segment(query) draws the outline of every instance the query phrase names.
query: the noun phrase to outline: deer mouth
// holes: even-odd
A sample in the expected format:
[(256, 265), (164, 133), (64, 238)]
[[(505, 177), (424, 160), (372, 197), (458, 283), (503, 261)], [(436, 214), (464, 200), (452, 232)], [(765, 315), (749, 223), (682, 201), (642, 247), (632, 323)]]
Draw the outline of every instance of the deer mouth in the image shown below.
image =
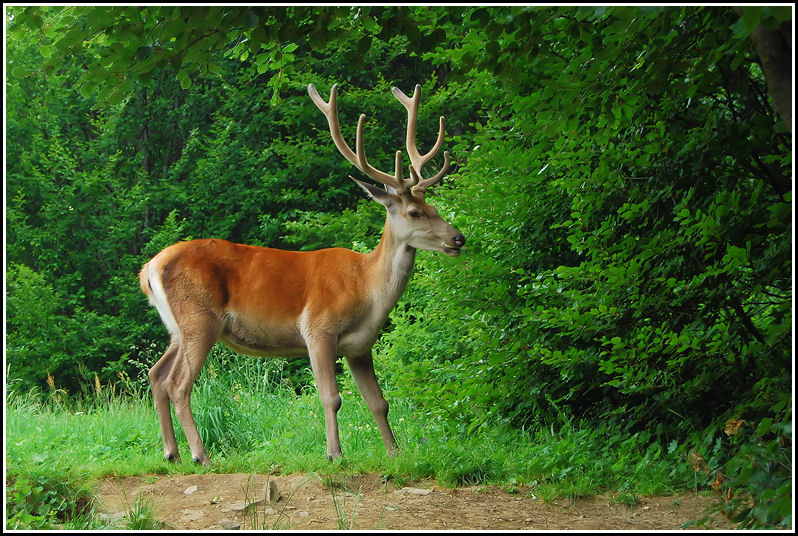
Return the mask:
[(443, 251), (446, 255), (454, 257), (460, 255), (461, 251), (460, 247), (447, 246), (446, 244), (442, 244), (443, 250)]

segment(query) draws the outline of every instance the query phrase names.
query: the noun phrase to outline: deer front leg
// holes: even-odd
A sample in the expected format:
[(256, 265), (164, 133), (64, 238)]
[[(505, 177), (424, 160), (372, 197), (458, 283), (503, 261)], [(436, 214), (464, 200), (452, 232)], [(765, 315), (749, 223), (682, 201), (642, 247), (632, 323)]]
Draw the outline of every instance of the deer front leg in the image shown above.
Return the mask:
[(388, 422), (387, 417), (389, 406), (377, 382), (371, 352), (359, 357), (346, 357), (349, 368), (357, 387), (374, 417), (379, 431), (388, 454), (392, 456), (396, 454), (398, 450), (393, 433)]
[(337, 350), (336, 342), (334, 336), (319, 336), (308, 342), (309, 355), (314, 376), (324, 409), (327, 445), (327, 457), (331, 459), (342, 457), (342, 453), (339, 436), (337, 417), (337, 413), (341, 406), (341, 399), (338, 389), (335, 374), (335, 365)]

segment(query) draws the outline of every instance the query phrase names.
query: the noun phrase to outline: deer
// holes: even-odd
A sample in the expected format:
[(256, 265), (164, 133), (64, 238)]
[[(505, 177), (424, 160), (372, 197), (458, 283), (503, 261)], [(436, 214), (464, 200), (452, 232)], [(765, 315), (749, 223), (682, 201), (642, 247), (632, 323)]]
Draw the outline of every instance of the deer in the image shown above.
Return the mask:
[(197, 429), (190, 405), (191, 389), (212, 347), (219, 341), (238, 353), (264, 357), (309, 357), (312, 372), (324, 411), (327, 458), (342, 458), (337, 418), (342, 402), (336, 380), (335, 364), (343, 355), (356, 386), (374, 418), (388, 456), (399, 450), (387, 418), (389, 407), (376, 378), (371, 350), (389, 315), (406, 289), (419, 248), (458, 257), (465, 243), (464, 235), (439, 215), (436, 209), (425, 201), (425, 190), (442, 180), (450, 165), (449, 152), (444, 151), (442, 167), (433, 176), (422, 177), (422, 169), (438, 153), (444, 140), (445, 119), (441, 116), (438, 138), (430, 151), (422, 155), (415, 144), (421, 86), (416, 84), (412, 99), (394, 86), (391, 93), (407, 108), (406, 147), (410, 161), (408, 178), (403, 175), (402, 150), (396, 151), (394, 175), (375, 169), (366, 159), (363, 137), (364, 113), (358, 119), (355, 152), (342, 137), (337, 110), (337, 84), (332, 86), (328, 103), (310, 83), (307, 93), (326, 118), (333, 142), (341, 154), (366, 176), (383, 185), (384, 189), (350, 176), (370, 197), (386, 209), (387, 215), (379, 245), (368, 254), (344, 248), (293, 251), (235, 243), (214, 238), (183, 241), (167, 246), (142, 266), (139, 276), (140, 288), (157, 311), (170, 336), (170, 345), (148, 372), (166, 460), (180, 461), (170, 410), (170, 402), (184, 431), (194, 463), (211, 464)]

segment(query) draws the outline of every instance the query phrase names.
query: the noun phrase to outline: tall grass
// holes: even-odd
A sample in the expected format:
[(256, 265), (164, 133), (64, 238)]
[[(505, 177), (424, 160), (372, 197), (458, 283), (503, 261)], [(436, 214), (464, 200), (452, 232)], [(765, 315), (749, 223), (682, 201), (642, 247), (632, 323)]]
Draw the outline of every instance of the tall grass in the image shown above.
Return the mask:
[(523, 485), (542, 498), (588, 496), (611, 489), (628, 496), (668, 493), (695, 485), (694, 471), (674, 449), (663, 449), (646, 434), (626, 435), (609, 428), (597, 428), (566, 421), (524, 432), (493, 424), (470, 432), (467, 423), (447, 422), (432, 418), (411, 400), (391, 398), (390, 417), (401, 452), (393, 458), (387, 456), (371, 415), (347, 372), (339, 377), (343, 405), (338, 415), (344, 458), (330, 462), (325, 455), (326, 445), (322, 405), (314, 387), (299, 391), (283, 375), (284, 362), (235, 356), (217, 347), (195, 385), (192, 404), (197, 423), (212, 460), (210, 469), (192, 464), (180, 425), (175, 421), (182, 463), (164, 462), (158, 422), (147, 388), (121, 378), (119, 385), (90, 385), (79, 399), (70, 399), (57, 389), (57, 378), (53, 379), (49, 392), (15, 392), (12, 385), (7, 395), (6, 458), (9, 475), (22, 474), (38, 468), (69, 473), (79, 471), (83, 478), (151, 473), (232, 472), (268, 472), (278, 464), (284, 473), (377, 472), (401, 485), (410, 480), (432, 478), (451, 486), (496, 484), (512, 491)]

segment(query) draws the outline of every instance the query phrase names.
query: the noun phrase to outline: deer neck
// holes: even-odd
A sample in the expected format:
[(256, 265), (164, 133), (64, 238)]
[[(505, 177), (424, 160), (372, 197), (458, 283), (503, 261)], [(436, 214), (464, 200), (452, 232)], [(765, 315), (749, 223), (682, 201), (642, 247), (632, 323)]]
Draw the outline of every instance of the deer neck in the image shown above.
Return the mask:
[(373, 271), (372, 277), (379, 283), (374, 285), (376, 301), (385, 308), (385, 315), (395, 306), (405, 289), (413, 269), (416, 252), (415, 248), (399, 239), (393, 231), (387, 218), (380, 243), (369, 255), (372, 261)]

